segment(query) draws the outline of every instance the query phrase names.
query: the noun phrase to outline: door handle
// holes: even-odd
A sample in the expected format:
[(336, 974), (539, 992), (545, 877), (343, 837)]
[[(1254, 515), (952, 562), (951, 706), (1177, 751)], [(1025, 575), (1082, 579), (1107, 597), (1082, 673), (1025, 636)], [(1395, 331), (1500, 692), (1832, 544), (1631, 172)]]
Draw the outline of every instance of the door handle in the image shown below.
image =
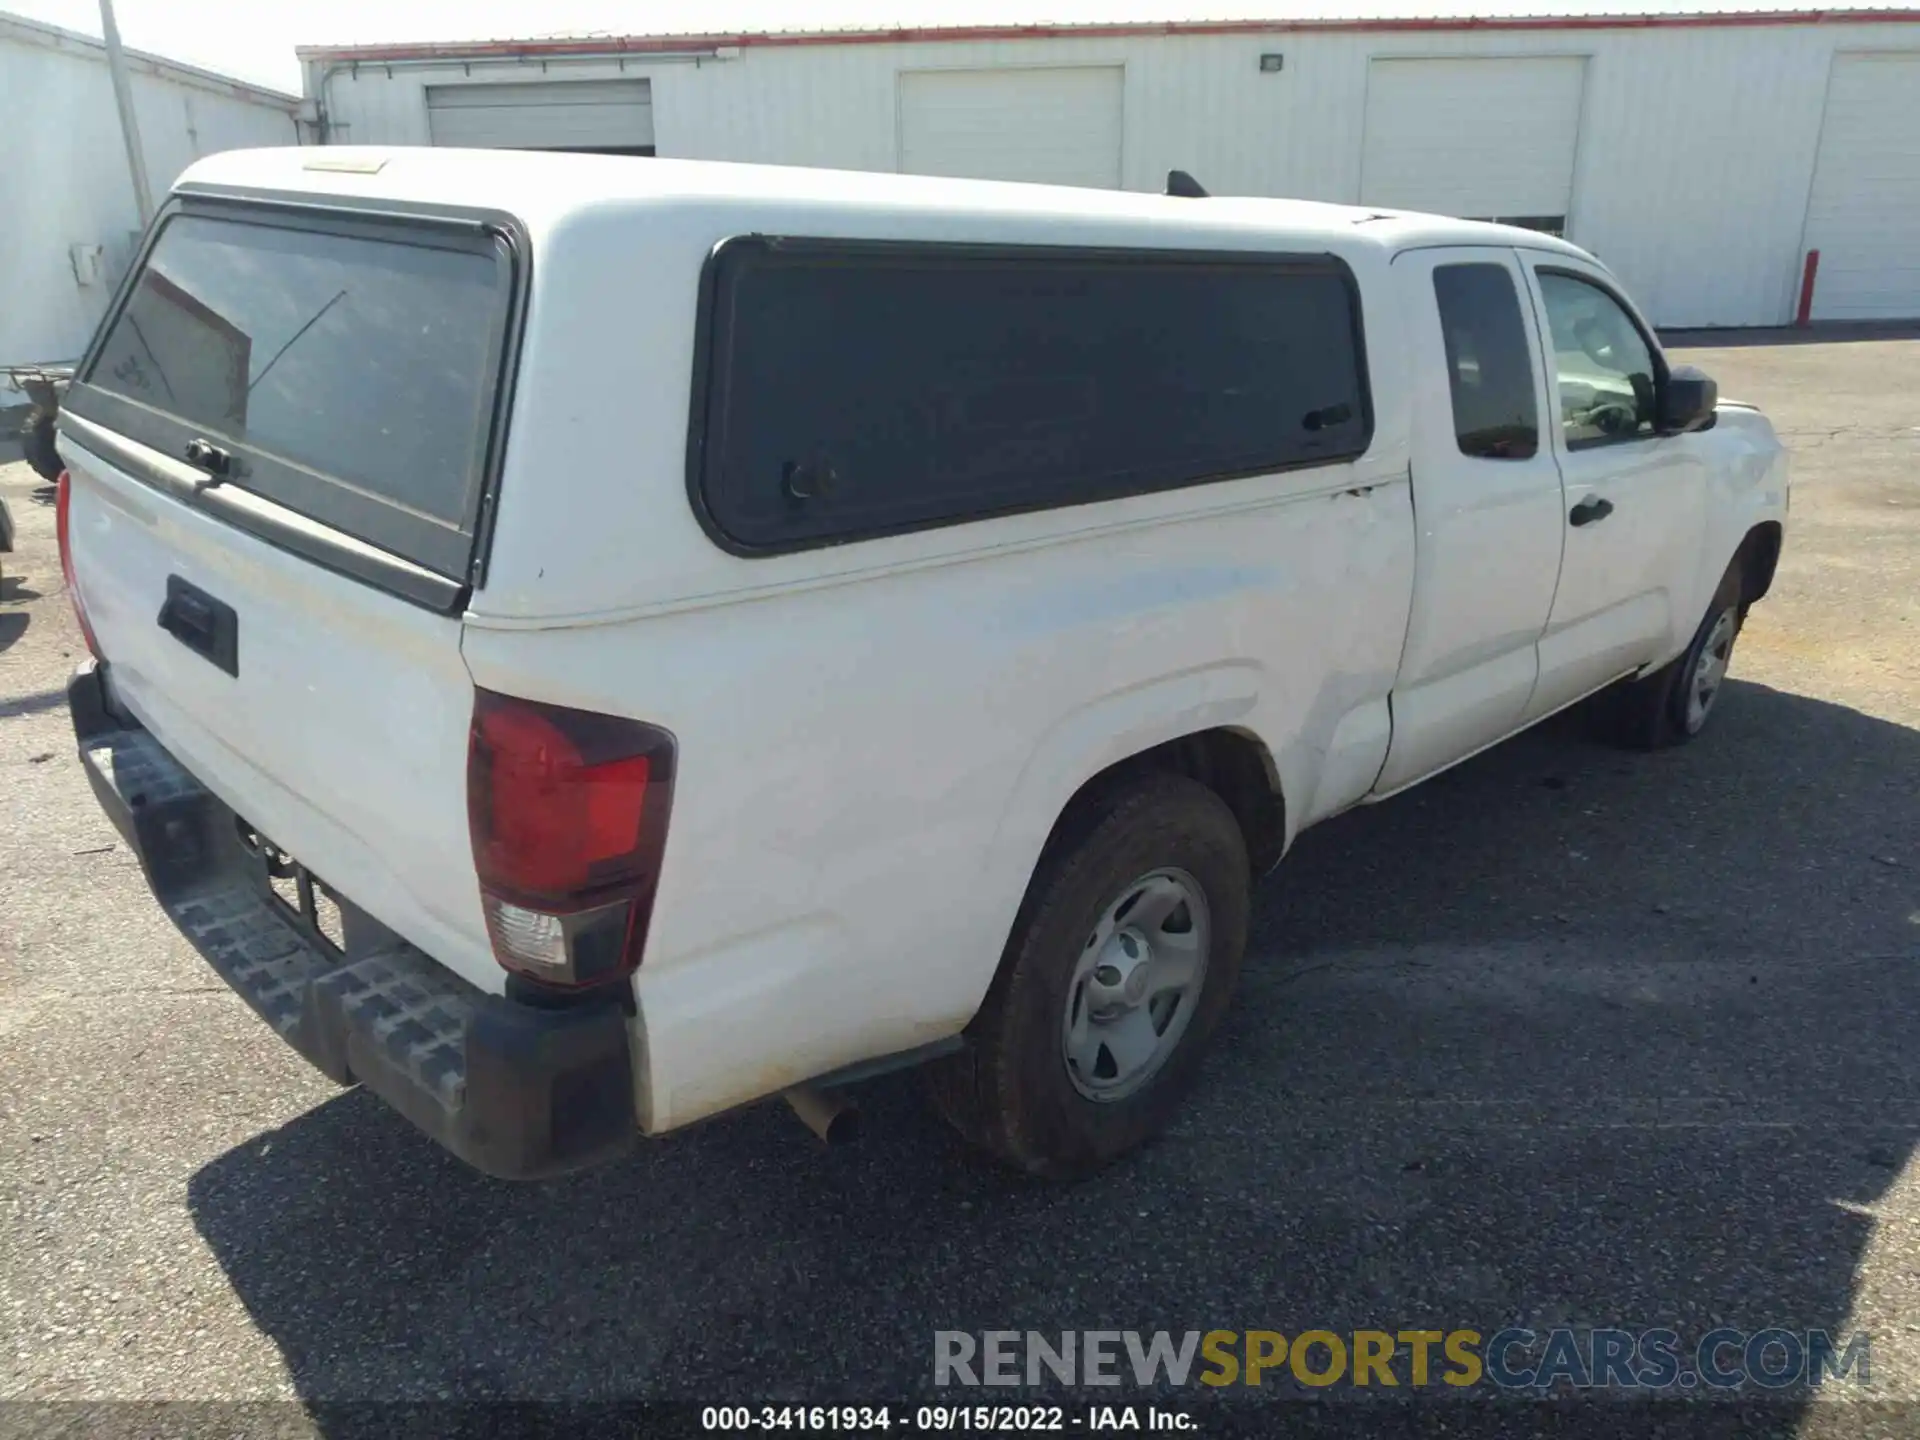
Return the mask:
[(237, 676), (237, 614), (234, 609), (176, 575), (167, 576), (165, 600), (157, 618), (157, 624), (187, 647), (230, 675)]
[(1602, 520), (1612, 513), (1614, 508), (1610, 501), (1597, 496), (1590, 496), (1575, 505), (1569, 513), (1569, 523), (1576, 527), (1580, 527)]

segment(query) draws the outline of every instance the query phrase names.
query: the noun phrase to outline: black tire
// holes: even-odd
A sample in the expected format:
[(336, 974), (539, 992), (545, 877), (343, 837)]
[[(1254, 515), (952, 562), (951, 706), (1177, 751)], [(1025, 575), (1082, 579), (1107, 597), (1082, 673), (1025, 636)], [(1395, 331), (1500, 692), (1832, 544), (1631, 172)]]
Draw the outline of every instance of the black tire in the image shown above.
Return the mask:
[(1672, 662), (1645, 678), (1622, 686), (1609, 697), (1608, 725), (1617, 741), (1635, 749), (1653, 750), (1686, 743), (1700, 733), (1716, 707), (1710, 702), (1704, 713), (1694, 713), (1689, 705), (1695, 679), (1711, 638), (1725, 616), (1730, 616), (1731, 633), (1725, 643), (1728, 658), (1745, 618), (1740, 561), (1736, 558), (1724, 575), (1686, 650)]
[[(1142, 776), (1082, 801), (1045, 852), (1028, 889), (994, 983), (967, 1033), (967, 1048), (928, 1067), (928, 1084), (937, 1109), (968, 1139), (1016, 1168), (1063, 1179), (1090, 1173), (1156, 1135), (1168, 1123), (1195, 1078), (1202, 1056), (1234, 989), (1246, 941), (1251, 884), (1245, 840), (1231, 811), (1215, 792), (1191, 779), (1169, 773)], [(1063, 1055), (1063, 1025), (1077, 966), (1101, 917), (1142, 877), (1167, 869), (1184, 872), (1201, 890), (1212, 934), (1197, 999), (1172, 1047), (1137, 1089), (1120, 1098), (1091, 1100), (1076, 1086)]]
[(46, 481), (55, 481), (64, 468), (56, 448), (56, 413), (36, 408), (30, 413), (20, 432), (23, 455), (30, 467)]

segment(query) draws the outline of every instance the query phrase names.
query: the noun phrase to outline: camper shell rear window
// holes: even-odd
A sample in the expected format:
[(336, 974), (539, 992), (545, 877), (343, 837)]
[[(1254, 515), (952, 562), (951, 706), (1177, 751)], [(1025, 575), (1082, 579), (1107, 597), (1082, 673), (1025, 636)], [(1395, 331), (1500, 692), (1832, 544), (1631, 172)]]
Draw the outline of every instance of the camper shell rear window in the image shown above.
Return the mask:
[(1067, 506), (1354, 459), (1369, 447), (1371, 420), (1358, 289), (1346, 264), (1332, 255), (1190, 252), (754, 237), (726, 240), (707, 262), (690, 434), (689, 493), (711, 539), (737, 555), (773, 554), (1030, 510)]
[(207, 470), (209, 482), (253, 492), (331, 530), (453, 581), (471, 579), (488, 480), (498, 452), (516, 256), (509, 230), (480, 220), (190, 200), (162, 217), (137, 272), (97, 338), (66, 406), (71, 412), (173, 459)]

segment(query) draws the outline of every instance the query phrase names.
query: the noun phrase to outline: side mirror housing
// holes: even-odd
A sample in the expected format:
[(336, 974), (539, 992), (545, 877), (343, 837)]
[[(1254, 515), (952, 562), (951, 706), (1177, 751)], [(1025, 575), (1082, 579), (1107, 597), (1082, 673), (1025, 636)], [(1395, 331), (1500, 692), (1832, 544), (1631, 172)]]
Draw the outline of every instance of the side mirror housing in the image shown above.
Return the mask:
[(1713, 420), (1718, 397), (1717, 382), (1697, 368), (1687, 364), (1672, 369), (1661, 387), (1658, 398), (1657, 430), (1664, 434), (1680, 434), (1704, 428)]

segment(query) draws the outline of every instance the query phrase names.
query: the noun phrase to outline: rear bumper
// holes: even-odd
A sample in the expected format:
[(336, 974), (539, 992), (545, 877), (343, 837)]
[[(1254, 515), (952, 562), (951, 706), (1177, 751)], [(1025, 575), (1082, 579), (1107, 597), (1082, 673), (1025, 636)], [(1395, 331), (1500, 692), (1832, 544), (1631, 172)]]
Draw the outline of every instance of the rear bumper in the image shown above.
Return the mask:
[(617, 1002), (546, 1009), (477, 990), (340, 898), (344, 948), (329, 942), (311, 922), (272, 894), (263, 857), (242, 840), (242, 823), (136, 721), (113, 711), (102, 668), (89, 660), (72, 678), (68, 694), (82, 762), (98, 800), (137, 857), (168, 916), (222, 978), (294, 1048), (339, 1084), (363, 1084), (460, 1158), (488, 1174), (511, 1179), (536, 1178), (583, 1167), (613, 1156), (637, 1136), (627, 1018)]

